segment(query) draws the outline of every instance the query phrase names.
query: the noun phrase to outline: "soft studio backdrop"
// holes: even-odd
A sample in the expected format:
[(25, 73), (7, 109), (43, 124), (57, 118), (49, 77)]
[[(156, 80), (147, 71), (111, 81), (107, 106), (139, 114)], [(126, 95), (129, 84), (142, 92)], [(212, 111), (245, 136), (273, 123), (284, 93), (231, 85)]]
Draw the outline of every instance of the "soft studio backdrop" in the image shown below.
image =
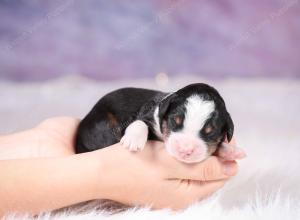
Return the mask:
[(300, 11), (300, 4), (298, 0), (248, 0), (244, 1), (232, 0), (164, 0), (142, 1), (134, 0), (116, 1), (90, 0), (86, 1), (72, 0), (0, 0), (0, 74), (1, 78), (20, 80), (39, 80), (53, 78), (68, 74), (79, 74), (97, 79), (124, 79), (140, 77), (152, 77), (159, 72), (165, 72), (171, 75), (191, 74), (217, 77), (240, 76), (288, 76), (299, 77), (300, 33), (299, 15)]
[[(143, 218), (152, 219), (200, 219), (272, 219), (300, 219), (300, 135), (300, 119), (299, 114), (300, 98), (300, 1), (296, 0), (199, 1), (191, 0), (118, 1), (34, 0), (1, 0), (0, 8), (0, 133), (4, 134), (28, 128), (48, 117), (63, 115), (83, 117), (101, 96), (114, 89), (126, 86), (144, 87), (172, 91), (192, 82), (207, 82), (216, 87), (222, 94), (233, 117), (236, 127), (235, 135), (241, 147), (245, 148), (249, 157), (240, 163), (240, 171), (238, 176), (221, 190), (217, 198), (195, 205), (183, 213), (171, 214), (166, 211), (152, 212), (145, 210), (133, 211), (109, 218), (91, 210), (86, 213), (85, 218), (97, 217), (116, 219), (139, 219)], [(65, 213), (64, 218), (73, 214)]]

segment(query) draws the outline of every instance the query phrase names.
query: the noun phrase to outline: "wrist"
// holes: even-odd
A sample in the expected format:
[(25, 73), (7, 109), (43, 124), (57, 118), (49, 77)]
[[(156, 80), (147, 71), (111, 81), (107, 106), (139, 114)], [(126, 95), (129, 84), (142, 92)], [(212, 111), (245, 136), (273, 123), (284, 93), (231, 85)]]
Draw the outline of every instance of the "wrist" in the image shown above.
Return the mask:
[(31, 129), (32, 130), (23, 131), (16, 133), (11, 134), (3, 135), (0, 136), (0, 152), (1, 150), (0, 160), (3, 159), (7, 159), (5, 160), (11, 159), (34, 158), (38, 157), (38, 152), (39, 152), (37, 143), (38, 143), (37, 135), (35, 135), (33, 130)]
[(122, 168), (127, 165), (123, 165), (118, 163), (122, 161), (126, 161), (126, 158), (121, 158), (127, 155), (122, 152), (122, 148), (120, 149), (118, 144), (99, 150), (93, 151), (91, 156), (96, 163), (95, 167), (98, 167), (95, 171), (95, 181), (94, 190), (96, 198), (94, 199), (107, 199), (111, 200), (120, 201), (123, 193), (127, 191), (126, 186), (126, 182), (125, 184), (126, 178), (122, 175), (127, 172), (125, 170), (123, 173)]
[[(110, 168), (110, 163), (111, 157), (108, 152), (108, 149), (104, 148), (105, 149), (98, 150), (83, 154), (81, 155), (86, 155), (86, 160), (85, 164), (87, 164), (87, 170), (91, 171), (90, 174), (90, 182), (89, 180), (90, 185), (86, 187), (88, 187), (90, 191), (89, 193), (92, 197), (92, 199), (111, 199), (110, 197), (111, 189), (112, 191), (110, 182), (112, 182), (111, 178), (109, 178), (109, 173), (112, 173), (111, 166)], [(83, 173), (83, 177), (84, 179), (84, 175)]]
[(81, 154), (73, 155), (78, 158), (76, 159), (80, 167), (76, 172), (79, 172), (81, 177), (80, 176), (81, 181), (80, 186), (81, 184), (81, 189), (85, 192), (83, 193), (86, 197), (85, 200), (104, 199), (105, 199), (101, 188), (103, 187), (102, 182), (101, 173), (103, 173), (102, 159), (99, 157), (99, 153), (96, 151), (91, 151), (93, 152), (89, 152)]

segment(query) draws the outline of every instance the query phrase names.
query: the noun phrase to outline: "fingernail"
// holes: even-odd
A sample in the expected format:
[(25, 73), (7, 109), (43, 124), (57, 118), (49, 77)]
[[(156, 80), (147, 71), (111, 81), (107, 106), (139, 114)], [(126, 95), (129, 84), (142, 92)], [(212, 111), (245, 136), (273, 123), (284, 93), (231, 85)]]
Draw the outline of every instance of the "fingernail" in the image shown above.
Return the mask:
[(235, 163), (231, 162), (224, 162), (223, 164), (224, 174), (230, 176), (235, 175), (236, 171), (236, 167)]

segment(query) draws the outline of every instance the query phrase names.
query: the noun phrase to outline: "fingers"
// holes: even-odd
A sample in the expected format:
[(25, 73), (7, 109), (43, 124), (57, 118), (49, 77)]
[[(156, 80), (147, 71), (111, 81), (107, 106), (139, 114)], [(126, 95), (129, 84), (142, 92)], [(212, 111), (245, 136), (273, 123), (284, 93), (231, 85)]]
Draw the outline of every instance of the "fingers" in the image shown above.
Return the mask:
[(235, 161), (223, 161), (216, 156), (212, 156), (203, 161), (199, 163), (191, 164), (184, 163), (177, 160), (169, 155), (165, 149), (164, 145), (159, 142), (148, 142), (146, 147), (141, 154), (144, 154), (145, 158), (149, 160), (151, 157), (151, 163), (159, 164), (161, 173), (163, 176), (163, 178), (170, 179), (188, 179), (193, 180), (208, 181), (226, 179), (233, 176), (237, 173), (237, 165)]
[(216, 157), (212, 156), (200, 163), (194, 164), (186, 164), (178, 162), (175, 164), (177, 164), (171, 171), (167, 175), (168, 178), (197, 180), (202, 181), (209, 181), (226, 179), (230, 177), (230, 176), (234, 176), (237, 172), (237, 166), (236, 162), (232, 161), (225, 161), (223, 162)]
[(244, 150), (240, 148), (236, 147), (232, 147), (228, 144), (227, 143), (223, 143), (221, 147), (219, 149), (217, 155), (221, 158), (225, 160), (233, 160), (242, 159), (246, 157), (246, 154)]
[(204, 182), (206, 183), (193, 181), (190, 185), (189, 188), (190, 188), (187, 194), (187, 195), (197, 201), (198, 201), (205, 198), (209, 196), (218, 190), (223, 187), (226, 181), (222, 180), (218, 180), (220, 181)]
[(218, 180), (220, 181), (205, 182), (195, 181), (182, 181), (179, 183), (179, 187), (177, 189), (174, 193), (176, 194), (172, 201), (169, 202), (169, 208), (173, 209), (174, 210), (180, 210), (186, 208), (196, 202), (206, 198), (218, 190), (223, 187), (226, 181), (222, 180)]
[(233, 138), (229, 144), (226, 138), (224, 142), (223, 142), (221, 146), (218, 150), (216, 154), (221, 158), (225, 160), (233, 160), (242, 159), (246, 157), (246, 154), (244, 150), (240, 148), (237, 147), (235, 139)]

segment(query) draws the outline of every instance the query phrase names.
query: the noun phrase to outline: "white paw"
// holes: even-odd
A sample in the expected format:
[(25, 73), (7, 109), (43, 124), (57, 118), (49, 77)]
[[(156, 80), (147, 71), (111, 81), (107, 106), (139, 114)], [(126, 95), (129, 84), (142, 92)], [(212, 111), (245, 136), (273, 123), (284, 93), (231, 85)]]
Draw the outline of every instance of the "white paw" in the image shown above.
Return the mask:
[(121, 138), (120, 142), (124, 147), (129, 149), (131, 151), (135, 151), (142, 150), (144, 147), (146, 143), (148, 136), (148, 128), (146, 124), (142, 121), (138, 120), (132, 123), (126, 128), (124, 136)]

